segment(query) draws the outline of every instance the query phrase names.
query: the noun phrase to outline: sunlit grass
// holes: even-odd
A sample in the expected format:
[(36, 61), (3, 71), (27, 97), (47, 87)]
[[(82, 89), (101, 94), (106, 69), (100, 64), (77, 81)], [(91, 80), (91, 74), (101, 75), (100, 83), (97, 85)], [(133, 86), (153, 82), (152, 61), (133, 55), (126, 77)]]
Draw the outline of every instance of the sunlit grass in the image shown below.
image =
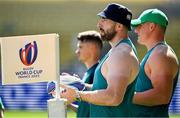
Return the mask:
[[(4, 115), (5, 117), (6, 118), (48, 118), (48, 112), (46, 111), (42, 111), (36, 110), (38, 111), (23, 110), (6, 110)], [(76, 117), (76, 113), (70, 110), (68, 110), (67, 114), (67, 118), (75, 118)]]
[[(5, 118), (48, 118), (48, 114), (47, 111), (29, 111), (25, 110), (23, 111), (24, 110), (19, 111), (21, 110), (17, 111), (18, 110), (14, 111), (10, 110), (12, 111), (6, 111), (5, 114)], [(68, 110), (67, 117), (68, 118), (76, 118), (76, 113), (70, 110)], [(180, 114), (170, 114), (170, 118), (180, 118)]]
[(48, 114), (47, 111), (28, 111), (24, 110), (26, 111), (21, 110), (23, 111), (19, 111), (15, 110), (17, 111), (12, 110), (10, 111), (5, 111), (5, 115), (4, 113), (5, 117), (6, 118), (48, 118)]

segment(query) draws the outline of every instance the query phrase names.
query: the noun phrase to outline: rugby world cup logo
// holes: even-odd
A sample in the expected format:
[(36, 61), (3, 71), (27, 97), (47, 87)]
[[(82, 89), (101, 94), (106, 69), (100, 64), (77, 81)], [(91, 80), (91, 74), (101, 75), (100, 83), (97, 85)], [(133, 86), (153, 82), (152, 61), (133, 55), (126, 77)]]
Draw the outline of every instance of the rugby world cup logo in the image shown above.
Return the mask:
[(21, 61), (24, 65), (28, 66), (32, 65), (35, 61), (37, 57), (38, 51), (37, 45), (36, 41), (33, 41), (33, 43), (29, 43), (26, 45), (25, 46), (24, 50), (22, 47), (19, 51), (19, 56), (21, 60)]

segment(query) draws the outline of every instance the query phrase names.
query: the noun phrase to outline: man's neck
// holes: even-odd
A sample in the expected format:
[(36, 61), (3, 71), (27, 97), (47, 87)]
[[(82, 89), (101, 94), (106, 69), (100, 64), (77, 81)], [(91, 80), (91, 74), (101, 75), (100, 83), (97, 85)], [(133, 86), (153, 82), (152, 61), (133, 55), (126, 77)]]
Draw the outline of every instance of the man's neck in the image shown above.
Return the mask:
[(114, 37), (110, 42), (109, 40), (109, 44), (110, 44), (112, 48), (116, 46), (118, 43), (124, 39), (127, 39), (128, 37), (127, 33), (126, 35), (120, 36), (118, 36)]
[(147, 48), (149, 50), (159, 43), (164, 41), (164, 35), (160, 35), (152, 37), (151, 37), (146, 41), (148, 41), (145, 45)]
[(93, 66), (97, 63), (98, 63), (98, 60), (92, 60), (84, 63), (87, 69), (91, 68)]
[(150, 50), (151, 49), (158, 44), (164, 41), (163, 39), (161, 40), (156, 40), (148, 44), (146, 44), (147, 49)]
[(148, 38), (148, 39), (145, 40), (147, 41), (145, 45), (147, 48), (149, 50), (159, 43), (164, 41), (164, 37), (165, 39), (164, 35), (165, 34), (161, 31), (157, 29), (152, 33), (151, 34)]

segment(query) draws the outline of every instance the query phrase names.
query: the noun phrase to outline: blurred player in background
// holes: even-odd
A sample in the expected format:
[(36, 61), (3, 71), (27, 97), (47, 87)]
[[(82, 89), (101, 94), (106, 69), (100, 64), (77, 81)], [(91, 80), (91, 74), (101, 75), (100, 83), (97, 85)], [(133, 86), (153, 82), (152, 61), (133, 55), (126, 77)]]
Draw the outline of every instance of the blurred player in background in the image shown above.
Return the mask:
[(4, 108), (1, 97), (0, 98), (0, 118), (4, 118)]
[[(72, 84), (68, 84), (75, 87), (82, 91), (85, 91), (89, 88), (85, 88), (84, 83), (90, 84), (92, 84), (93, 83), (94, 73), (101, 55), (101, 50), (103, 45), (102, 43), (100, 34), (96, 31), (86, 31), (84, 32), (80, 32), (77, 37), (78, 42), (77, 45), (76, 53), (79, 60), (83, 63), (84, 63), (87, 69), (82, 79), (82, 81), (83, 83), (79, 83), (79, 81), (72, 82), (68, 82)], [(74, 104), (73, 103), (68, 106), (77, 112), (77, 117), (89, 117), (89, 113), (90, 107), (89, 103), (82, 101), (78, 101), (78, 107)], [(60, 76), (60, 80), (62, 83), (62, 79), (65, 81), (70, 78), (68, 78), (63, 79), (63, 77), (70, 77), (71, 79), (71, 75), (67, 73), (62, 73), (64, 74)], [(50, 84), (55, 87), (55, 85), (54, 83)], [(77, 80), (79, 79), (73, 78)], [(48, 86), (51, 88), (54, 88), (52, 87)], [(52, 93), (54, 90), (50, 92)]]
[[(95, 31), (86, 31), (78, 34), (77, 39), (78, 40), (76, 52), (77, 55), (79, 60), (83, 63), (84, 63), (87, 69), (87, 70), (82, 79), (84, 83), (92, 84), (93, 83), (94, 73), (101, 55), (102, 43), (101, 38), (99, 33)], [(89, 110), (90, 108), (89, 103), (82, 101), (80, 101), (78, 105), (79, 106), (77, 112), (77, 117), (89, 117)]]
[(133, 101), (136, 104), (134, 109), (133, 109), (135, 118), (136, 117), (168, 117), (168, 108), (176, 86), (178, 78), (179, 70), (179, 63), (176, 55), (172, 48), (166, 43), (165, 38), (165, 33), (168, 23), (168, 19), (166, 15), (161, 11), (157, 9), (150, 9), (146, 10), (140, 15), (138, 19), (132, 20), (131, 24), (135, 29), (135, 33), (137, 33), (138, 37), (138, 42), (143, 45), (145, 45), (148, 50), (148, 51), (144, 57), (140, 65), (140, 72), (137, 80), (136, 87), (135, 91), (136, 90)]

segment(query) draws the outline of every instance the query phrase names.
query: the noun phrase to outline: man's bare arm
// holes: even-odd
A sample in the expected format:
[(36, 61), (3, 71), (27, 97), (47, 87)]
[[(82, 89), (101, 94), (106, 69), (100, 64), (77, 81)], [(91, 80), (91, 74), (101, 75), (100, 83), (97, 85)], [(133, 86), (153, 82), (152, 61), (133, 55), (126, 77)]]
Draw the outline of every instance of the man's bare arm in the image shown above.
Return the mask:
[(167, 53), (163, 53), (159, 51), (155, 52), (157, 53), (152, 54), (147, 63), (146, 67), (150, 69), (150, 73), (147, 74), (151, 81), (153, 86), (153, 88), (149, 90), (142, 92), (137, 92), (134, 96), (133, 102), (136, 104), (144, 105), (147, 106), (151, 106), (165, 104), (169, 103), (172, 94), (174, 78), (178, 70), (176, 59), (170, 55), (166, 55), (168, 54), (166, 50), (165, 52)]

